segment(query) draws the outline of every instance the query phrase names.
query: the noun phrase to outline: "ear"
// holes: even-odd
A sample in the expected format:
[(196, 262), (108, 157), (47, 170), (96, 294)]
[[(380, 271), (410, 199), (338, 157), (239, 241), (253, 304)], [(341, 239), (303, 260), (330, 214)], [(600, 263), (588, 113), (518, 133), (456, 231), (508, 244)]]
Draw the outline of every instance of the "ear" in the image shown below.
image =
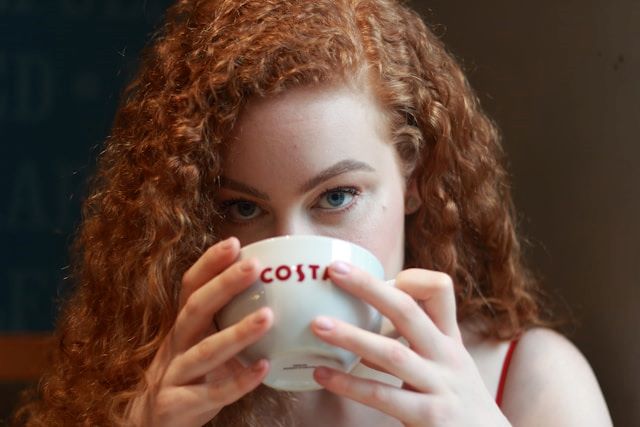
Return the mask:
[(417, 189), (417, 185), (414, 179), (410, 179), (410, 181), (408, 182), (404, 197), (405, 207), (405, 215), (409, 215), (414, 213), (421, 207), (422, 201)]

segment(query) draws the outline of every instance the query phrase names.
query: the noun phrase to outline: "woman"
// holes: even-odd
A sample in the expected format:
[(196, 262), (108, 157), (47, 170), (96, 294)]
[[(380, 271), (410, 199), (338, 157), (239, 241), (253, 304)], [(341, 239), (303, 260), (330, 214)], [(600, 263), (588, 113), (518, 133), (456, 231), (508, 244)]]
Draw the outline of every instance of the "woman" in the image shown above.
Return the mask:
[[(535, 283), (523, 264), (515, 229), (513, 211), (497, 131), (481, 110), (458, 65), (415, 13), (391, 0), (289, 1), (181, 1), (169, 10), (165, 26), (146, 53), (139, 74), (126, 91), (84, 210), (84, 220), (77, 242), (76, 294), (68, 303), (58, 328), (59, 346), (51, 372), (43, 378), (38, 397), (19, 412), (17, 418), (28, 425), (109, 424), (166, 426), (229, 425), (443, 426), (448, 425), (611, 425), (599, 386), (585, 360), (566, 339), (544, 327)], [(321, 234), (351, 240), (371, 250), (383, 263), (388, 278), (396, 278), (396, 288), (387, 287), (349, 265), (338, 263), (331, 267), (332, 282), (379, 308), (405, 343), (320, 316), (310, 327), (321, 340), (360, 353), (366, 366), (349, 375), (318, 367), (314, 374), (324, 390), (304, 393), (280, 393), (259, 385), (270, 367), (266, 360), (244, 368), (232, 357), (272, 327), (274, 314), (265, 308), (225, 331), (212, 330), (211, 318), (226, 302), (256, 279), (259, 266), (256, 260), (236, 261), (240, 245), (282, 234)]]

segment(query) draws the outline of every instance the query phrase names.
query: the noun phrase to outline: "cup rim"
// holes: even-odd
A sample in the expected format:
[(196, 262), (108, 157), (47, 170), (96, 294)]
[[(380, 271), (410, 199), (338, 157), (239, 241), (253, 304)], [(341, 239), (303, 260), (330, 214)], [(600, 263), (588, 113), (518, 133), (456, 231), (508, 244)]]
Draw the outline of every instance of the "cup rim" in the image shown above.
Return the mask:
[(260, 246), (269, 244), (275, 241), (308, 241), (313, 240), (332, 241), (336, 241), (357, 247), (375, 260), (382, 265), (381, 261), (371, 251), (357, 243), (336, 237), (330, 236), (306, 234), (299, 234), (294, 235), (285, 235), (275, 236), (253, 242), (240, 248), (241, 252), (246, 249), (253, 248)]

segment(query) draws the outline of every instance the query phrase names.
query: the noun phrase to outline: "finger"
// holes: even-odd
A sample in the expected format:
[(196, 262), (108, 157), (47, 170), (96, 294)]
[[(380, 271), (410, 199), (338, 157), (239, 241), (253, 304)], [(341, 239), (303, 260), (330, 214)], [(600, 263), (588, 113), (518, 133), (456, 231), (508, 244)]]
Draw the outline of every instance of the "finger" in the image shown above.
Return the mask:
[(422, 269), (408, 269), (398, 274), (395, 285), (399, 289), (405, 292), (421, 303), (423, 308), (434, 323), (444, 334), (461, 341), (461, 337), (457, 319), (455, 294), (453, 282), (450, 276), (444, 273)]
[(399, 388), (373, 380), (359, 378), (325, 367), (319, 367), (314, 372), (314, 379), (327, 390), (339, 395), (356, 401), (385, 413), (405, 424), (412, 425), (424, 425), (426, 419), (423, 415), (429, 413), (429, 399), (423, 394)]
[(232, 358), (246, 347), (260, 339), (273, 326), (273, 314), (270, 308), (262, 308), (246, 317), (238, 323), (208, 337), (175, 358), (167, 370), (164, 380), (167, 385), (180, 385), (187, 384), (215, 369)]
[(259, 264), (256, 259), (251, 258), (239, 261), (205, 284), (192, 293), (179, 313), (174, 326), (173, 338), (174, 352), (181, 352), (185, 351), (199, 341), (211, 326), (214, 314), (230, 301), (233, 297), (247, 288), (257, 280)]
[(324, 341), (332, 345), (343, 348), (361, 356), (368, 361), (383, 368), (383, 370), (411, 385), (418, 390), (426, 392), (433, 392), (439, 387), (437, 368), (432, 361), (422, 358), (412, 350), (398, 341), (361, 329), (342, 321), (321, 316), (312, 321), (312, 329), (315, 334)]
[[(382, 319), (380, 331), (380, 335), (395, 339), (401, 338), (399, 334), (392, 322), (386, 317), (382, 315)], [(365, 359), (362, 359), (361, 363), (366, 366), (372, 369), (388, 374), (385, 369)], [(386, 283), (393, 286), (393, 281), (387, 281)]]
[(381, 366), (374, 363), (366, 359), (363, 359), (359, 362), (363, 365), (376, 371), (378, 371), (386, 374), (390, 374), (386, 369)]
[(386, 336), (392, 338), (399, 338), (400, 335), (393, 324), (387, 317), (383, 316), (382, 319), (380, 331), (380, 335)]
[[(386, 370), (386, 369), (368, 360), (363, 358), (360, 363), (370, 368), (381, 372), (386, 374), (390, 374)], [(390, 335), (380, 334), (381, 335), (389, 337), (396, 340), (402, 344), (406, 346), (409, 346), (408, 342), (402, 337), (398, 337), (397, 330), (396, 333), (391, 336)]]
[(393, 286), (389, 286), (373, 277), (366, 272), (343, 262), (334, 262), (330, 267), (330, 277), (334, 283), (355, 296), (365, 301), (377, 309), (392, 322), (400, 333), (419, 354), (429, 358), (441, 356), (440, 341), (442, 334), (425, 312), (411, 296)]
[(182, 278), (182, 286), (180, 300), (180, 306), (181, 308), (192, 293), (212, 278), (218, 275), (237, 259), (239, 253), (240, 245), (237, 238), (232, 237), (222, 241), (218, 242), (206, 250), (202, 256), (185, 272)]
[(186, 387), (192, 390), (200, 399), (202, 412), (207, 412), (212, 410), (217, 411), (223, 407), (235, 402), (259, 386), (269, 372), (269, 361), (262, 359), (251, 366), (243, 370), (240, 374), (218, 382), (195, 385)]
[[(172, 388), (173, 407), (184, 415), (184, 419), (195, 419), (194, 425), (203, 425), (213, 418), (223, 407), (233, 403), (259, 386), (266, 376), (269, 370), (269, 363), (265, 360), (261, 360), (250, 367), (246, 368), (236, 376), (229, 377), (212, 383), (209, 382)], [(177, 423), (174, 425), (183, 425)]]

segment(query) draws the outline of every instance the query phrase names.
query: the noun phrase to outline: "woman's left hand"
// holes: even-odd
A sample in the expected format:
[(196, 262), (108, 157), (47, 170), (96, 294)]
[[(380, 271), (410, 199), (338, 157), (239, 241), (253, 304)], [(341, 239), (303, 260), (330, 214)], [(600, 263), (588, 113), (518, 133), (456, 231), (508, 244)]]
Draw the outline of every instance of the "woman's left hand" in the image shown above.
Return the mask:
[(364, 300), (376, 308), (391, 321), (397, 330), (409, 342), (409, 348), (394, 339), (366, 331), (344, 322), (324, 317), (317, 318), (312, 325), (313, 332), (327, 343), (344, 348), (361, 356), (368, 364), (377, 366), (402, 380), (403, 386), (399, 388), (380, 382), (357, 377), (324, 367), (316, 368), (314, 379), (327, 390), (379, 410), (399, 420), (406, 426), (510, 426), (485, 385), (472, 358), (463, 344), (456, 316), (455, 294), (451, 278), (443, 273), (420, 269), (405, 270), (398, 275), (394, 286), (390, 286), (353, 266), (338, 261), (331, 266), (330, 274), (334, 283), (355, 296)]

